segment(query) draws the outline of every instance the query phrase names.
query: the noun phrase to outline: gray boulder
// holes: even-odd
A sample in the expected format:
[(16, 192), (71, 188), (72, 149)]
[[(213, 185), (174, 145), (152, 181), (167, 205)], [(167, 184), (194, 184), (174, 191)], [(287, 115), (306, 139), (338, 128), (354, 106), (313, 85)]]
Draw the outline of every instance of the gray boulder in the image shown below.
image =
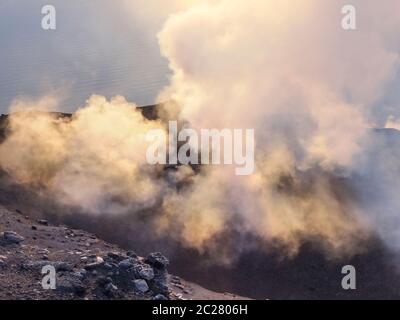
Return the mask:
[(155, 276), (153, 268), (150, 266), (145, 264), (143, 265), (139, 265), (135, 266), (135, 277), (138, 278), (143, 279), (147, 281), (149, 281), (153, 280)]
[(25, 240), (25, 238), (13, 231), (6, 231), (2, 234), (1, 238), (2, 242), (6, 244), (18, 244)]
[(146, 293), (149, 289), (149, 288), (146, 281), (142, 279), (138, 279), (133, 281), (134, 285), (134, 289), (139, 292), (142, 293)]
[(128, 269), (132, 268), (134, 266), (133, 262), (129, 259), (126, 259), (124, 260), (120, 262), (119, 262), (118, 266), (119, 268), (127, 270)]

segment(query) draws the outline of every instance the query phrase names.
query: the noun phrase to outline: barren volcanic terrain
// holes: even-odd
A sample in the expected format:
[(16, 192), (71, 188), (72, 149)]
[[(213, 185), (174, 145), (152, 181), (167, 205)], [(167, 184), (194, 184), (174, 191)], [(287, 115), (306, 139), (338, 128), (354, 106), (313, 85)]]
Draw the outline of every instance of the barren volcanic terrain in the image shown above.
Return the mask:
[[(168, 273), (166, 269), (169, 260), (159, 253), (148, 254), (147, 258), (140, 257), (131, 251), (125, 252), (115, 245), (110, 244), (87, 232), (70, 228), (66, 226), (55, 226), (42, 219), (32, 219), (19, 209), (13, 210), (0, 206), (0, 299), (110, 299), (150, 299), (163, 300), (170, 299), (174, 300), (191, 299), (221, 299), (225, 300), (238, 299), (236, 295), (212, 292)], [(42, 285), (42, 266), (51, 265), (55, 267), (57, 273), (55, 290), (43, 290)]]

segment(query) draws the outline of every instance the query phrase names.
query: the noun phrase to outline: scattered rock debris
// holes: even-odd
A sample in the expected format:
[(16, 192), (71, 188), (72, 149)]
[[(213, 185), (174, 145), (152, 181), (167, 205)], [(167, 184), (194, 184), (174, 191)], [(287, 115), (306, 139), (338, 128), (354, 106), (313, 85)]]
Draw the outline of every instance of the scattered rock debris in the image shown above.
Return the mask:
[(38, 224), (46, 226), (48, 226), (48, 221), (43, 219), (40, 219), (36, 222), (38, 222)]
[(24, 242), (25, 238), (17, 233), (13, 231), (4, 231), (2, 235), (1, 236), (0, 241), (4, 244), (20, 244), (23, 240)]
[[(160, 252), (151, 253), (146, 257), (141, 257), (133, 251), (123, 251), (118, 247), (103, 241), (92, 234), (79, 230), (75, 230), (65, 226), (53, 226), (49, 221), (41, 219), (30, 219), (19, 209), (10, 210), (0, 205), (0, 299), (58, 300), (75, 299), (94, 300), (127, 299), (168, 300), (197, 299), (190, 287), (195, 284), (186, 283), (179, 278), (168, 273), (169, 260)], [(43, 289), (42, 284), (44, 266), (54, 266), (56, 282), (55, 289)], [(197, 291), (201, 290), (201, 298), (206, 298), (209, 294), (211, 299), (225, 299), (225, 295), (214, 293), (196, 285)]]

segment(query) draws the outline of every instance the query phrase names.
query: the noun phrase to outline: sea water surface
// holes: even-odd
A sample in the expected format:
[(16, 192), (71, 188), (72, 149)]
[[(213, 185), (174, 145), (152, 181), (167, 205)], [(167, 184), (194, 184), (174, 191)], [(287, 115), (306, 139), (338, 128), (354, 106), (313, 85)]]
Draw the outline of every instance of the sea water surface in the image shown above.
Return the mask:
[[(124, 95), (129, 101), (136, 102), (139, 106), (153, 103), (158, 93), (168, 82), (169, 69), (167, 61), (161, 57), (156, 35), (150, 36), (118, 0), (67, 0), (0, 0), (0, 113), (7, 113), (10, 105), (14, 99), (21, 97), (36, 99), (46, 95), (56, 95), (61, 102), (59, 111), (71, 112), (82, 106), (91, 94), (101, 94), (109, 98), (116, 95)], [(42, 6), (51, 4), (56, 8), (56, 30), (42, 30), (41, 23), (43, 16), (41, 12)]]

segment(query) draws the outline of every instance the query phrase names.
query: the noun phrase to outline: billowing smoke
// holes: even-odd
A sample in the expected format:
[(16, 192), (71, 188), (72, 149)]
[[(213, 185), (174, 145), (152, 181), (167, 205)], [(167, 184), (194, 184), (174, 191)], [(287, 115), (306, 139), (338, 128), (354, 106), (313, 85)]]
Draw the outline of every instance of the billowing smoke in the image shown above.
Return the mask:
[[(90, 213), (100, 213), (105, 212), (124, 213), (128, 205), (134, 204), (138, 209), (152, 207), (162, 186), (155, 178), (157, 170), (147, 165), (145, 156), (147, 145), (145, 137), (147, 131), (161, 125), (154, 121), (150, 124), (135, 107), (121, 97), (116, 97), (109, 102), (104, 97), (92, 96), (88, 101), (86, 106), (75, 113), (72, 119), (54, 114), (30, 110), (13, 113), (10, 119), (9, 129), (11, 133), (4, 143), (0, 146), (2, 168), (13, 175), (21, 183), (31, 185), (50, 194), (62, 203), (80, 207)], [(46, 100), (37, 101), (37, 107), (41, 107)], [(21, 107), (23, 103), (19, 102), (16, 104)]]
[(349, 200), (357, 190), (346, 189), (354, 163), (354, 157), (363, 151), (365, 136), (370, 128), (369, 109), (384, 93), (385, 84), (395, 73), (398, 55), (395, 31), (400, 22), (390, 11), (400, 9), (397, 1), (387, 1), (378, 8), (371, 2), (358, 5), (358, 30), (349, 32), (341, 28), (341, 8), (345, 3), (335, 1), (221, 1), (216, 4), (203, 4), (172, 16), (159, 35), (162, 52), (167, 57), (174, 72), (171, 86), (160, 96), (172, 98), (176, 104), (182, 107), (181, 115), (197, 128), (255, 128), (257, 139), (256, 157), (257, 173), (249, 177), (234, 177), (221, 167), (211, 169), (190, 191), (195, 197), (184, 195), (180, 201), (187, 206), (200, 209), (209, 206), (218, 210), (218, 219), (204, 217), (195, 222), (216, 233), (220, 226), (225, 227), (233, 216), (239, 215), (243, 221), (239, 228), (250, 230), (266, 239), (283, 241), (294, 252), (305, 238), (322, 237), (327, 245), (336, 252), (358, 249), (359, 240), (363, 238), (370, 222), (370, 216), (362, 213), (356, 202)]
[[(145, 157), (148, 142), (143, 138), (150, 128), (165, 128), (161, 122), (146, 120), (135, 106), (118, 97), (109, 102), (96, 95), (70, 119), (34, 112), (18, 112), (12, 115), (9, 136), (0, 147), (0, 165), (20, 182), (35, 186), (63, 203), (81, 207), (85, 212), (135, 215), (145, 209), (154, 209), (157, 213), (150, 223), (160, 236), (167, 236), (201, 252), (224, 251), (229, 258), (233, 253), (224, 246), (227, 235), (250, 235), (268, 244), (283, 246), (288, 254), (295, 254), (305, 241), (314, 241), (332, 255), (352, 254), (363, 250), (364, 241), (376, 232), (383, 234), (387, 206), (381, 201), (371, 212), (363, 202), (366, 192), (361, 179), (354, 182), (356, 174), (366, 172), (371, 164), (363, 158), (371, 143), (370, 134), (374, 121), (371, 117), (373, 106), (385, 93), (385, 86), (393, 77), (397, 69), (399, 43), (396, 32), (400, 26), (400, 3), (396, 0), (387, 0), (379, 4), (371, 0), (353, 1), (357, 9), (357, 30), (347, 31), (341, 27), (343, 1), (298, 0), (260, 1), (221, 0), (217, 1), (188, 1), (183, 5), (173, 2), (177, 11), (165, 9), (160, 16), (170, 14), (158, 36), (162, 54), (168, 59), (173, 73), (170, 85), (160, 93), (159, 100), (165, 102), (166, 118), (175, 119), (177, 106), (180, 121), (186, 121), (193, 129), (214, 128), (253, 128), (256, 134), (255, 173), (249, 176), (236, 176), (230, 166), (204, 166), (199, 171), (184, 165), (166, 173), (165, 169), (147, 164)], [(248, 246), (241, 240), (240, 245), (231, 245), (236, 253)], [(391, 235), (384, 238), (392, 242), (398, 240), (390, 228)], [(390, 217), (398, 226), (398, 218), (391, 208)], [(381, 187), (378, 194), (384, 194), (388, 189)], [(378, 173), (369, 183), (379, 179)]]

